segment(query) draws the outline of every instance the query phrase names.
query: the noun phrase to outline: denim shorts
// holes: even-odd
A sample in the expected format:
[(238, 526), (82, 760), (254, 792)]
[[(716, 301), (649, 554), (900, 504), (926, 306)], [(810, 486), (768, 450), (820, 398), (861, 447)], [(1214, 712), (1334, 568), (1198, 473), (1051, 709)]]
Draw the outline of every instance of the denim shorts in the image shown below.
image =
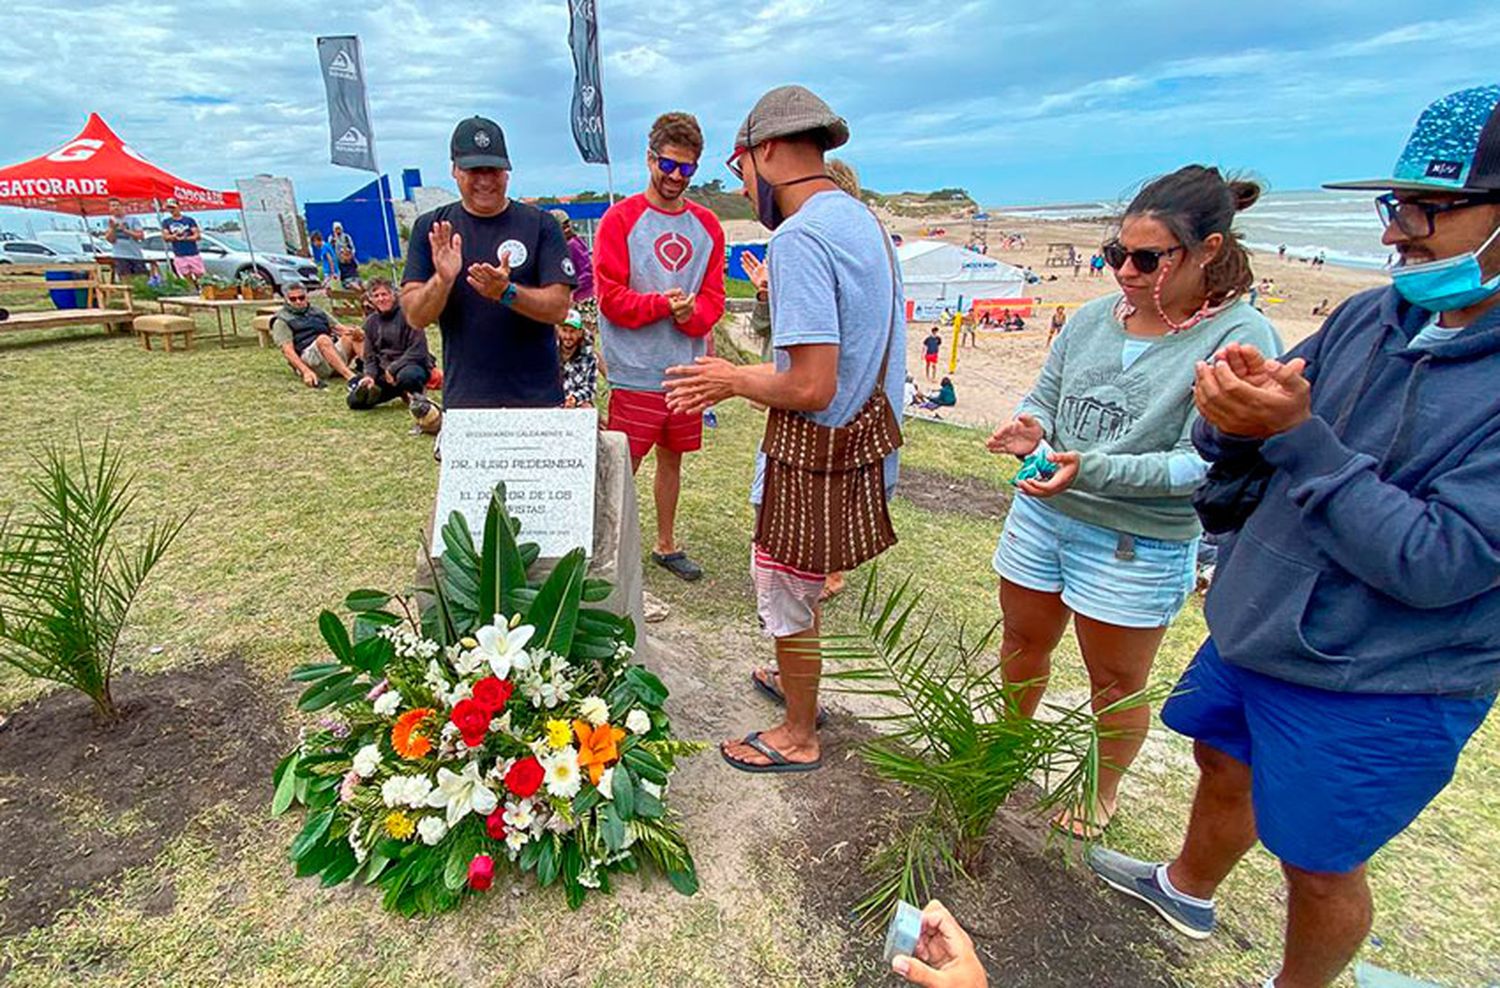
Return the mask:
[[(1134, 536), (1071, 518), (1033, 497), (1017, 493), (1013, 501), (993, 557), (994, 570), (1006, 581), (1037, 592), (1060, 593), (1064, 604), (1074, 612), (1103, 623), (1130, 628), (1158, 628), (1170, 624), (1194, 587), (1197, 538), (1185, 541), (1163, 540)], [(1121, 549), (1128, 547), (1131, 558), (1121, 559)]]
[(1226, 663), (1211, 638), (1201, 648), (1160, 713), (1165, 725), (1247, 765), (1251, 772), (1251, 794), (1258, 836), (1266, 848), (1284, 862), (1305, 871), (1343, 874), (1352, 871), (1405, 829), (1451, 780), (1460, 751), (1483, 722), (1495, 699), (1406, 694), (1366, 694), (1333, 692), (1287, 682)]

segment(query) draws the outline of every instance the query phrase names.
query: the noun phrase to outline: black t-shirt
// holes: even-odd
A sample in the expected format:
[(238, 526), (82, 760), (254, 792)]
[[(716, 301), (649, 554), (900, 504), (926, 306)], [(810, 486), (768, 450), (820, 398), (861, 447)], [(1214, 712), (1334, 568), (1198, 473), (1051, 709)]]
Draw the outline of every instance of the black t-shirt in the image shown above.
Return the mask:
[[(564, 402), (554, 326), (529, 319), (509, 307), (483, 297), (468, 284), (465, 273), (461, 272), (438, 319), (443, 344), (444, 396), (446, 407), (553, 407)], [(424, 282), (435, 274), (428, 234), (436, 221), (449, 221), (461, 238), (464, 268), (476, 263), (497, 264), (502, 249), (510, 255), (511, 281), (520, 287), (540, 287), (556, 284), (576, 285), (576, 274), (558, 222), (535, 207), (512, 200), (498, 217), (478, 217), (467, 212), (459, 202), (447, 204), (417, 218), (411, 232), (403, 282)]]
[(924, 343), (925, 353), (929, 355), (934, 355), (939, 352), (941, 345), (941, 337), (934, 334), (924, 338)]

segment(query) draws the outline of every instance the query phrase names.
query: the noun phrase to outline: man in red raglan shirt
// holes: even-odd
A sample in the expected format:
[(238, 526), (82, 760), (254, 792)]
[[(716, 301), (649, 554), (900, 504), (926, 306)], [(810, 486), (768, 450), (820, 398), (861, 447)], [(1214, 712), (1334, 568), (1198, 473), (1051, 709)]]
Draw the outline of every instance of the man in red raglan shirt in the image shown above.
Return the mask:
[(599, 310), (599, 329), (610, 385), (609, 428), (627, 434), (634, 470), (652, 448), (656, 448), (655, 500), (657, 512), (657, 538), (652, 560), (686, 581), (699, 580), (703, 570), (675, 544), (674, 527), (681, 482), (681, 454), (701, 448), (703, 417), (669, 411), (662, 386), (667, 367), (688, 364), (707, 354), (710, 334), (724, 312), (724, 234), (715, 214), (684, 196), (703, 149), (702, 131), (692, 114), (674, 112), (661, 115), (651, 127), (647, 151), (648, 185), (644, 192), (622, 200), (604, 215), (595, 238), (595, 284)]

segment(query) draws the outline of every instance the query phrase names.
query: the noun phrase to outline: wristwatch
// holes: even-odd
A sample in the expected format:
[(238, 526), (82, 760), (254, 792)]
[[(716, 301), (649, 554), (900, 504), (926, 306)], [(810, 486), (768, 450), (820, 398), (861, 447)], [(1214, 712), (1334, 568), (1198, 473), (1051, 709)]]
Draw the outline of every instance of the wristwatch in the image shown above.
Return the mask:
[(499, 303), (508, 307), (512, 305), (518, 293), (514, 283), (509, 283), (499, 299)]

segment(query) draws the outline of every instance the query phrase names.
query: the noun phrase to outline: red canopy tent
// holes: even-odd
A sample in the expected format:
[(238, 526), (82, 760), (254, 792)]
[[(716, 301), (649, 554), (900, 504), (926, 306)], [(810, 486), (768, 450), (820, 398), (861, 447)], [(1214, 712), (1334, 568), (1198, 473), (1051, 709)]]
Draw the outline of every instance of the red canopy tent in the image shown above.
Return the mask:
[(96, 114), (91, 114), (84, 128), (76, 137), (51, 152), (33, 160), (0, 169), (0, 204), (81, 215), (101, 215), (108, 212), (108, 200), (117, 199), (124, 203), (128, 213), (156, 212), (164, 200), (174, 197), (185, 210), (241, 209), (241, 198), (237, 192), (211, 190), (183, 180), (154, 165), (128, 145)]

